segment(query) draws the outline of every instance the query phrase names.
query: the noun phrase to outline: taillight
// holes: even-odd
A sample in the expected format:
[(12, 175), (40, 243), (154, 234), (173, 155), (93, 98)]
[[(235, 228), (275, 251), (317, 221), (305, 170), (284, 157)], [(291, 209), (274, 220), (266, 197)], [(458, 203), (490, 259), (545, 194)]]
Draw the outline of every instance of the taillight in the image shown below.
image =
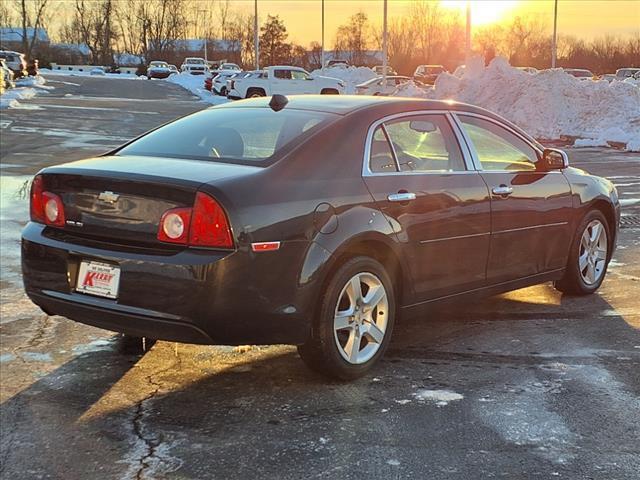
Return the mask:
[(42, 201), (43, 185), (43, 181), (42, 176), (38, 175), (34, 177), (31, 185), (30, 198), (30, 217), (32, 221), (45, 224), (44, 207)]
[(44, 190), (42, 177), (38, 175), (34, 179), (32, 183), (30, 197), (30, 216), (32, 221), (54, 226), (65, 226), (65, 219), (64, 206), (61, 198), (55, 194)]
[(157, 236), (160, 241), (201, 247), (224, 248), (233, 248), (233, 243), (231, 231), (225, 212), (215, 199), (204, 193), (198, 191), (193, 208), (180, 208), (168, 210), (162, 215)]

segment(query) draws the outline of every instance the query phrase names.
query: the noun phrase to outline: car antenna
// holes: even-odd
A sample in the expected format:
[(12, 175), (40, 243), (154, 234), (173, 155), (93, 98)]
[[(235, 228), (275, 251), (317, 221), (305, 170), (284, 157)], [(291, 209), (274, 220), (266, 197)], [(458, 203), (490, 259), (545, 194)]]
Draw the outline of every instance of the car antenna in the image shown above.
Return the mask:
[(274, 94), (271, 99), (269, 103), (270, 108), (274, 111), (279, 111), (283, 109), (288, 103), (288, 99), (286, 96), (279, 94)]

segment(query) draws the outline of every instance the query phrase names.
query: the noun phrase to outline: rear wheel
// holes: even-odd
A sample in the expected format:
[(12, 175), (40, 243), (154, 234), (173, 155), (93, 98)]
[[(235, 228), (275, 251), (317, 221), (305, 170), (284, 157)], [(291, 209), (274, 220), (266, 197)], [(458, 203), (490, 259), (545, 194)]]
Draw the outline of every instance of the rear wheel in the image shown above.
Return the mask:
[(366, 373), (383, 354), (389, 342), (395, 319), (395, 299), (392, 283), (384, 267), (374, 259), (362, 256), (351, 259), (336, 271), (328, 282), (318, 311), (314, 319), (311, 338), (303, 345), (298, 348), (299, 354), (310, 368), (328, 376), (346, 380), (358, 378)]
[(568, 262), (563, 278), (555, 283), (555, 288), (562, 292), (580, 295), (585, 295), (593, 293), (599, 288), (604, 279), (609, 261), (610, 241), (610, 233), (608, 223), (600, 210), (592, 210), (584, 218), (578, 228), (570, 250)]
[(256, 88), (252, 88), (247, 91), (246, 98), (253, 98), (262, 97), (266, 96), (264, 90)]
[(325, 89), (322, 89), (321, 94), (328, 95), (337, 95), (339, 94), (338, 90), (329, 88)]

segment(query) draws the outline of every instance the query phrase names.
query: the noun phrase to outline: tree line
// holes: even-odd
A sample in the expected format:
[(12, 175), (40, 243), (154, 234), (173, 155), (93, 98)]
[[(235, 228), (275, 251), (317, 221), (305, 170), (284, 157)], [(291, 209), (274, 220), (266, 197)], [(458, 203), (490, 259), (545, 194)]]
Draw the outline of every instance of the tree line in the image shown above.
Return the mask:
[[(140, 57), (146, 62), (156, 59), (179, 63), (189, 49), (183, 40), (207, 38), (208, 58), (223, 58), (251, 69), (254, 64), (254, 14), (234, 8), (231, 0), (217, 0), (205, 3), (194, 0), (74, 0), (63, 4), (46, 0), (7, 0), (0, 3), (0, 26), (17, 26), (25, 32), (22, 44), (24, 53), (60, 61), (64, 51), (46, 51), (37, 44), (35, 36), (26, 35), (28, 27), (45, 28), (57, 17), (58, 28), (54, 36), (61, 43), (85, 45), (89, 52), (89, 62), (106, 66), (115, 62), (114, 55), (125, 52)], [(463, 63), (465, 58), (465, 24), (460, 14), (429, 0), (414, 0), (404, 15), (390, 19), (387, 39), (389, 64), (400, 73), (411, 74), (418, 64), (442, 64), (450, 70)], [(516, 17), (510, 21), (475, 29), (473, 39), (473, 50), (489, 61), (498, 54), (507, 57), (512, 65), (548, 68), (551, 63), (551, 36), (549, 26), (537, 17)], [(558, 66), (588, 68), (597, 73), (612, 72), (623, 66), (640, 66), (640, 34), (627, 37), (608, 36), (590, 41), (562, 35), (558, 38)], [(286, 25), (278, 15), (268, 15), (259, 28), (261, 65), (292, 64), (314, 69), (320, 65), (321, 46), (317, 41), (305, 46), (289, 41)], [(358, 12), (345, 20), (338, 28), (332, 43), (335, 54), (357, 65), (371, 62), (368, 51), (382, 49), (382, 27), (372, 23), (365, 12)]]

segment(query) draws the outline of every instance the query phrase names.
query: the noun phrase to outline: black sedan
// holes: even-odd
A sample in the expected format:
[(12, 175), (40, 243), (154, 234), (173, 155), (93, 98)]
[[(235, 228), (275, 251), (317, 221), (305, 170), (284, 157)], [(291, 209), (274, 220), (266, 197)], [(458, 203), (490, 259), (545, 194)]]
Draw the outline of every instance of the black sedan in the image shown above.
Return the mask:
[(551, 280), (562, 293), (591, 294), (601, 285), (616, 242), (620, 213), (616, 189), (610, 182), (568, 166), (565, 152), (544, 148), (516, 126), (486, 110), (463, 104), (402, 98), (301, 96), (288, 98), (279, 95), (213, 107), (162, 126), (105, 155), (44, 169), (32, 180), (31, 219), (22, 234), (22, 262), (25, 288), (30, 298), (46, 312), (132, 336), (204, 344), (295, 343), (308, 366), (341, 379), (355, 378), (367, 371), (385, 352), (396, 319), (403, 313), (423, 309), (435, 303), (485, 296)]

